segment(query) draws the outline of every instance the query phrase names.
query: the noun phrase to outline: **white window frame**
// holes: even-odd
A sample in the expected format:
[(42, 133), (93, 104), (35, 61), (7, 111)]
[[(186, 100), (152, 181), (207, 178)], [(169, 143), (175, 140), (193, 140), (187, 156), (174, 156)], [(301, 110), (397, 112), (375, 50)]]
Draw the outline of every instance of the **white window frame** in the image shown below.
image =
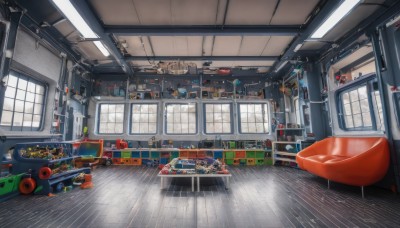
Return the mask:
[[(6, 88), (5, 94), (3, 98), (3, 105), (2, 116), (0, 122), (1, 129), (12, 131), (38, 131), (42, 130), (43, 124), (43, 116), (45, 115), (45, 111), (47, 92), (48, 88), (46, 84), (34, 79), (30, 76), (13, 70), (11, 70), (8, 76), (7, 76), (2, 80), (5, 82)], [(16, 121), (16, 118), (20, 120), (19, 126)], [(11, 120), (6, 120), (10, 115), (11, 113)], [(9, 122), (9, 124), (4, 124)]]
[[(98, 107), (98, 122), (97, 126), (98, 128), (97, 133), (101, 135), (119, 135), (124, 133), (125, 113), (125, 104), (119, 103), (100, 103)], [(110, 125), (114, 124), (114, 132), (102, 132), (101, 129), (101, 123), (110, 124)], [(114, 113), (115, 114), (114, 118), (111, 116), (107, 115), (107, 120), (103, 119), (102, 118), (102, 112), (101, 110), (103, 105), (108, 105), (108, 112), (103, 114), (110, 114)], [(117, 114), (122, 114), (122, 122), (118, 121), (117, 120)], [(117, 107), (111, 107), (111, 110), (115, 110), (114, 111), (110, 113), (110, 106), (122, 106), (122, 112), (120, 107), (117, 111)], [(116, 132), (117, 127), (121, 129), (121, 131)], [(115, 120), (113, 122), (112, 118), (113, 119)]]
[[(131, 103), (130, 106), (131, 111), (130, 114), (130, 134), (133, 135), (152, 135), (157, 134), (158, 124), (158, 103)], [(145, 106), (143, 105), (147, 106), (147, 111), (150, 105), (152, 105), (156, 106), (155, 109), (156, 109), (155, 113), (149, 113), (149, 111), (146, 112), (146, 109), (142, 109), (142, 107), (140, 107), (140, 113), (134, 113), (134, 106)], [(155, 124), (155, 126), (154, 131), (151, 132), (148, 130), (145, 132), (140, 132), (146, 127), (143, 125), (147, 125), (147, 129), (149, 129), (151, 124)], [(134, 132), (134, 128), (136, 128), (135, 124), (139, 124), (139, 132)], [(134, 121), (134, 116), (139, 114), (138, 121)], [(155, 116), (155, 121), (154, 122), (154, 118)]]
[[(203, 111), (204, 119), (204, 123), (203, 125), (205, 134), (232, 134), (234, 129), (233, 123), (233, 119), (232, 110), (233, 110), (232, 103), (205, 103), (203, 104), (204, 112)], [(208, 131), (208, 129), (213, 127), (216, 125), (222, 125), (218, 128), (222, 129), (222, 131), (220, 132), (216, 132), (214, 127), (214, 131)], [(222, 105), (226, 106), (225, 105), (229, 106), (229, 112), (225, 112), (224, 113)], [(212, 106), (212, 110), (208, 109), (211, 104)], [(228, 128), (229, 125), (229, 131), (223, 131)], [(227, 116), (229, 116), (229, 121), (227, 121)], [(220, 108), (216, 106), (221, 106)]]
[[(265, 102), (262, 103), (258, 102), (241, 102), (237, 104), (238, 118), (238, 129), (240, 134), (269, 134), (271, 129), (270, 122), (269, 108), (269, 104)], [(249, 113), (253, 113), (248, 110), (247, 110), (247, 114), (246, 117), (244, 117), (243, 113), (241, 109), (241, 105), (248, 105), (248, 109), (250, 104), (251, 105), (261, 105), (261, 109), (262, 113), (255, 113), (255, 108), (254, 111), (254, 118), (248, 116)], [(254, 128), (255, 126), (256, 131), (252, 131), (248, 130), (249, 131), (244, 131), (245, 127), (244, 128), (243, 123), (254, 123)], [(262, 123), (262, 127), (263, 131), (258, 132), (257, 127), (257, 123)], [(262, 122), (257, 122), (257, 118), (256, 115), (262, 115)], [(242, 122), (243, 118), (247, 118), (247, 122)], [(248, 122), (252, 120), (249, 119), (254, 119), (254, 122)]]
[[(198, 111), (197, 103), (190, 102), (186, 103), (177, 103), (179, 102), (174, 103), (170, 102), (172, 103), (166, 103), (165, 106), (165, 117), (164, 119), (165, 123), (164, 128), (165, 126), (165, 134), (170, 135), (196, 135), (198, 132), (198, 114), (197, 109)], [(176, 110), (170, 110), (169, 107), (173, 105), (180, 105), (179, 110), (182, 106), (187, 105), (194, 105), (194, 110), (195, 111), (191, 112), (190, 111), (188, 106), (188, 113), (187, 118), (186, 120), (186, 115), (181, 115), (185, 112), (176, 112), (177, 113), (181, 113), (178, 115), (173, 114), (171, 117), (171, 113), (175, 113), (175, 111)], [(182, 131), (185, 131), (184, 125), (187, 125), (188, 133), (182, 133)], [(195, 113), (194, 114), (195, 120), (191, 119), (189, 113)], [(189, 133), (190, 127), (194, 127), (194, 131)], [(171, 127), (177, 130), (169, 131)], [(179, 133), (179, 129), (181, 129), (180, 131)], [(172, 111), (174, 112), (169, 112)]]

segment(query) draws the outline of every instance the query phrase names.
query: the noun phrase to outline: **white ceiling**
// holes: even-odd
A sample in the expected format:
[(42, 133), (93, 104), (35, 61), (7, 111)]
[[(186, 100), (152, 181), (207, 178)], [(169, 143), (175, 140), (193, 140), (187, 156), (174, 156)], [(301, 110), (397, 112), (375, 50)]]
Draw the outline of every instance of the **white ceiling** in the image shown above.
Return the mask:
[[(233, 25), (253, 26), (258, 25), (295, 25), (299, 26), (305, 23), (320, 1), (315, 0), (230, 0), (227, 6), (227, 0), (88, 0), (96, 14), (105, 25), (184, 25), (206, 25), (210, 26)], [(113, 36), (117, 42), (126, 42), (128, 46), (125, 50), (131, 56), (259, 56), (279, 56), (283, 54), (295, 37), (290, 36), (248, 36), (244, 35), (226, 36), (135, 36), (125, 35)], [(335, 41), (341, 37), (381, 7), (376, 5), (360, 5), (320, 41), (305, 42), (300, 50), (317, 50), (323, 47), (327, 41)], [(79, 42), (79, 35), (68, 21), (64, 20), (54, 26), (78, 49), (84, 57), (91, 60), (104, 61), (113, 57), (104, 57), (98, 49), (90, 42)], [(274, 61), (213, 61), (212, 67), (251, 66), (272, 66)], [(146, 67), (157, 63), (146, 61), (132, 61), (131, 65)], [(368, 3), (380, 3), (385, 0), (364, 0)], [(198, 68), (202, 65), (202, 61), (198, 61)]]

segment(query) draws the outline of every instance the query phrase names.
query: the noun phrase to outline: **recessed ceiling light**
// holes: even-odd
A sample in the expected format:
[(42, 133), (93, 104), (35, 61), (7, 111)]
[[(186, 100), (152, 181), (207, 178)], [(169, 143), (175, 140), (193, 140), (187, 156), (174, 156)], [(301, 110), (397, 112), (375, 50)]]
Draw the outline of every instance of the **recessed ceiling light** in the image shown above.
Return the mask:
[(360, 3), (361, 0), (344, 0), (341, 4), (320, 26), (311, 36), (311, 38), (316, 39), (318, 39), (324, 37), (327, 32), (328, 32), (340, 21), (356, 6)]

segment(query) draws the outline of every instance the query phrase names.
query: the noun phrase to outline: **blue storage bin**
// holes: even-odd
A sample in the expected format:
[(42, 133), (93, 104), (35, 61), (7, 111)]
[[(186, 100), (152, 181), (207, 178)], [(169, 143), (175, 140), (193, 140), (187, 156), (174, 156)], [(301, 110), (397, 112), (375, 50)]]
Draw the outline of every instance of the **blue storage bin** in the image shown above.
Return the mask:
[(121, 158), (121, 151), (114, 151), (113, 154), (113, 158)]
[(145, 158), (150, 158), (150, 155), (149, 151), (142, 151), (141, 153), (141, 157), (142, 159)]
[(133, 158), (140, 158), (140, 152), (138, 151), (132, 151), (131, 156)]
[(168, 164), (169, 160), (168, 158), (160, 158), (160, 164)]
[(219, 159), (217, 158), (222, 159), (223, 157), (223, 151), (214, 151), (214, 159)]

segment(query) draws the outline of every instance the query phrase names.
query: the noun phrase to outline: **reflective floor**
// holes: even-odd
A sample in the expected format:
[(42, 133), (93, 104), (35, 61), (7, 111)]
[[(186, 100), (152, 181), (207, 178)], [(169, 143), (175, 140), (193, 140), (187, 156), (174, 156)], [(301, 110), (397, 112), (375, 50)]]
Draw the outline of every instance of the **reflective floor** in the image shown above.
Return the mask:
[(327, 189), (326, 181), (300, 170), (291, 168), (266, 166), (258, 167), (229, 167), (232, 174), (231, 189), (226, 190), (221, 179), (206, 178), (202, 179), (199, 193), (191, 191), (191, 179), (179, 178), (169, 180), (167, 189), (161, 191), (157, 168), (112, 166), (113, 167), (101, 167), (93, 171), (94, 189), (81, 190), (77, 188), (65, 193), (60, 193), (53, 197), (43, 196), (18, 196), (0, 204), (0, 227), (167, 227), (315, 227), (400, 227), (400, 196), (376, 187), (366, 187), (365, 192), (365, 200), (361, 198), (360, 188), (331, 183), (331, 189)]

